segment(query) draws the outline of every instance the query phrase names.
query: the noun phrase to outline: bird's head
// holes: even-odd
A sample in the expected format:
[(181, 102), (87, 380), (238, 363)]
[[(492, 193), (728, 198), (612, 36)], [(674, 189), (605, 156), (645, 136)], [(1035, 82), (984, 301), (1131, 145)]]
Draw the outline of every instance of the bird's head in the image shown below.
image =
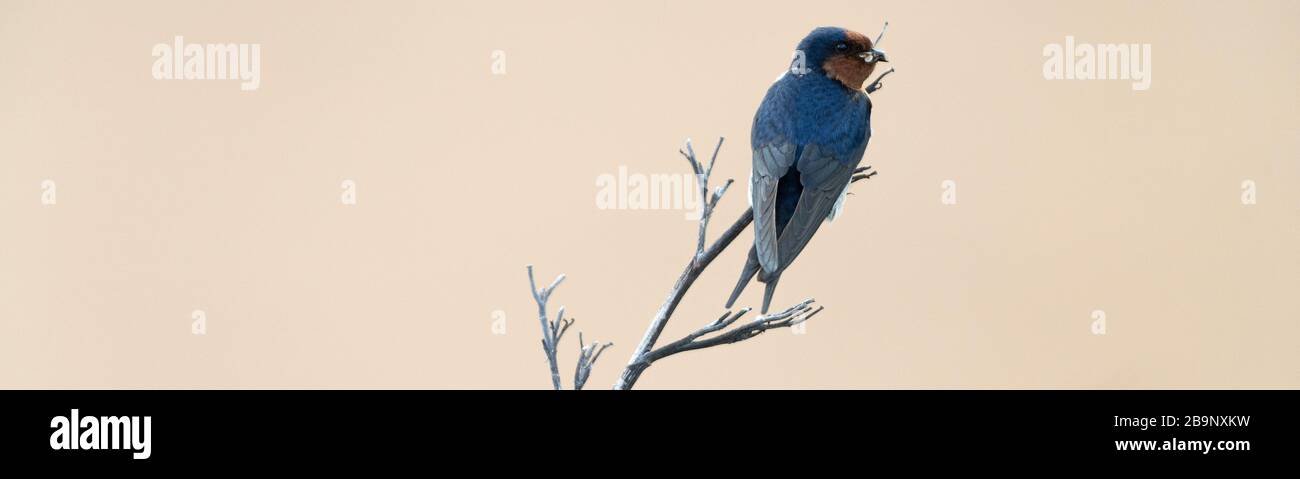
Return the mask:
[(839, 82), (849, 89), (860, 90), (873, 72), (877, 62), (889, 62), (884, 52), (874, 48), (874, 42), (863, 34), (838, 27), (821, 27), (814, 30), (799, 43), (796, 62), (802, 60), (806, 65), (798, 65), (807, 71), (823, 74)]

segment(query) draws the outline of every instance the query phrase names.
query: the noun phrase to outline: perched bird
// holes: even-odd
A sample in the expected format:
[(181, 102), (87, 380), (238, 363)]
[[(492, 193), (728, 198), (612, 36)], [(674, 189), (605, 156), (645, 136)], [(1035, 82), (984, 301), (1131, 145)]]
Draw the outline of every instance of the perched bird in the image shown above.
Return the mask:
[(800, 42), (790, 69), (769, 88), (754, 118), (751, 135), (752, 167), (750, 198), (754, 215), (754, 243), (740, 278), (726, 305), (730, 309), (756, 272), (759, 281), (766, 284), (762, 312), (767, 313), (774, 292), (782, 273), (801, 252), (823, 222), (833, 216), (866, 149), (871, 133), (870, 119), (872, 104), (863, 88), (878, 63), (888, 61), (884, 52), (878, 50), (869, 38), (859, 33), (836, 27), (822, 27), (814, 30)]

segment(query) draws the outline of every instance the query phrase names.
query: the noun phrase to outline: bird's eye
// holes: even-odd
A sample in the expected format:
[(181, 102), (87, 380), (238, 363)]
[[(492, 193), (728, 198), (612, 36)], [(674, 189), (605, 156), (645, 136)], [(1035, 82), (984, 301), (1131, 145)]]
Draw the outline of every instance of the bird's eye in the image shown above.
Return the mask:
[(849, 46), (845, 43), (840, 43), (836, 45), (836, 50), (842, 52), (847, 50)]

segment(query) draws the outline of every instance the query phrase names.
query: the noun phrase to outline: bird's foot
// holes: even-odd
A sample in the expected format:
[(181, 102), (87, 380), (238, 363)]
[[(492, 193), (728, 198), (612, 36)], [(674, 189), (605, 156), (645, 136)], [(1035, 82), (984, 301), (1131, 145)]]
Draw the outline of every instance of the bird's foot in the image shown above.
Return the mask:
[(868, 179), (879, 173), (870, 166), (868, 165), (866, 166), (862, 166), (855, 169), (852, 177), (851, 182), (854, 182), (863, 179)]

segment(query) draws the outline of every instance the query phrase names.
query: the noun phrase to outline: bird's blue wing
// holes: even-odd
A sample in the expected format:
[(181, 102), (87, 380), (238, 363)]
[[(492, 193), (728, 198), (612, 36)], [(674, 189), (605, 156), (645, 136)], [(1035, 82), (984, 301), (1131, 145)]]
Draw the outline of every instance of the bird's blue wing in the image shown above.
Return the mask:
[(753, 151), (751, 186), (751, 198), (754, 214), (755, 236), (755, 247), (760, 264), (765, 272), (776, 272), (779, 266), (778, 243), (778, 229), (776, 223), (776, 209), (778, 185), (779, 181), (795, 163), (796, 146), (788, 142), (775, 142), (758, 146)]
[(828, 149), (811, 144), (804, 147), (797, 164), (803, 189), (796, 208), (781, 233), (777, 243), (779, 254), (778, 266), (774, 271), (779, 272), (788, 267), (804, 248), (833, 209), (840, 195), (851, 179), (866, 147), (848, 153), (849, 158), (838, 157)]
[[(820, 94), (815, 83), (806, 92), (797, 90), (796, 79), (786, 77), (770, 88), (755, 118), (751, 141), (753, 149), (753, 175), (751, 179), (751, 199), (754, 212), (756, 253), (763, 271), (769, 275), (783, 271), (802, 250), (833, 209), (863, 155), (870, 136), (870, 99), (865, 96), (843, 96), (837, 89), (842, 86), (826, 83), (834, 95)], [(786, 188), (781, 182), (797, 181), (797, 187)]]

